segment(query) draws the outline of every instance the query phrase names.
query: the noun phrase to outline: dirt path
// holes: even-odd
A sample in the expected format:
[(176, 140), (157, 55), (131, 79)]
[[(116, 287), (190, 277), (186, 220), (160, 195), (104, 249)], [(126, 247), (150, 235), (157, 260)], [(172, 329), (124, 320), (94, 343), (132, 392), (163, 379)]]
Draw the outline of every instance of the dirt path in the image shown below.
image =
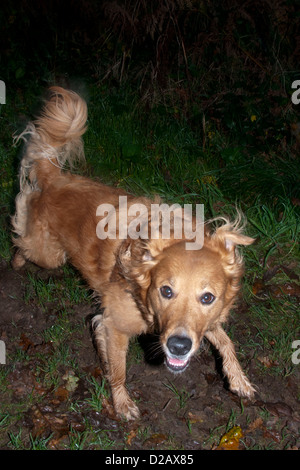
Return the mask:
[[(254, 402), (240, 399), (228, 391), (218, 371), (219, 362), (207, 343), (192, 361), (185, 374), (173, 376), (163, 365), (152, 365), (145, 363), (141, 347), (135, 342), (131, 347), (128, 360), (128, 387), (132, 396), (138, 401), (142, 416), (138, 422), (128, 423), (117, 420), (111, 405), (109, 390), (103, 385), (101, 370), (93, 348), (88, 328), (84, 323), (85, 317), (93, 311), (94, 306), (88, 303), (75, 305), (68, 304), (63, 314), (52, 300), (42, 307), (29, 296), (25, 303), (28, 278), (25, 270), (16, 274), (6, 263), (2, 262), (0, 269), (0, 339), (5, 343), (7, 352), (7, 364), (1, 366), (0, 387), (1, 400), (0, 409), (0, 449), (43, 447), (49, 449), (178, 449), (193, 450), (223, 448), (228, 449), (270, 449), (299, 448), (300, 443), (299, 432), (300, 421), (299, 404), (299, 367), (288, 377), (278, 377), (261, 368), (252, 355), (243, 365), (259, 391)], [(249, 321), (246, 312), (240, 316), (234, 331), (234, 341), (243, 344), (243, 323)]]

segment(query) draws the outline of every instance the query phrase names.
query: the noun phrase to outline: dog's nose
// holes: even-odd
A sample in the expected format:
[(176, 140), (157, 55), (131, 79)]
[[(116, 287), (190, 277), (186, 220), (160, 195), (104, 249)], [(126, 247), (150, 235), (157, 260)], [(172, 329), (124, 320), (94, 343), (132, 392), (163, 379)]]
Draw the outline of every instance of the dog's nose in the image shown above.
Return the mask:
[(187, 354), (190, 350), (192, 346), (192, 342), (191, 339), (185, 336), (172, 336), (168, 338), (167, 345), (168, 348), (171, 353), (177, 356), (183, 356)]

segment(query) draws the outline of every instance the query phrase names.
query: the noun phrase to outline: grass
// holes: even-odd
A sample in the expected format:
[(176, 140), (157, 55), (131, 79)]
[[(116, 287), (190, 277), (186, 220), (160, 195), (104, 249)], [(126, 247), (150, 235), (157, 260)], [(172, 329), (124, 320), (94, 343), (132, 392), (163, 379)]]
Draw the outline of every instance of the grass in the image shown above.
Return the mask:
[(51, 302), (58, 304), (62, 310), (69, 305), (77, 305), (83, 302), (89, 302), (90, 300), (88, 291), (82, 280), (70, 266), (63, 266), (59, 271), (58, 275), (50, 276), (44, 279), (37, 274), (30, 272), (27, 273), (28, 278), (28, 282), (25, 287), (25, 294), (24, 298), (26, 303), (29, 303), (34, 300), (40, 307), (45, 308), (45, 306)]
[(92, 409), (98, 412), (102, 411), (103, 403), (103, 398), (108, 398), (109, 395), (107, 391), (107, 386), (106, 381), (107, 380), (103, 379), (100, 384), (93, 376), (89, 381), (91, 385), (91, 398), (87, 399), (86, 402), (89, 406)]
[(164, 384), (165, 387), (172, 392), (178, 402), (179, 410), (180, 410), (185, 407), (186, 404), (190, 397), (190, 395), (188, 391), (184, 388), (183, 388), (180, 390), (177, 388), (175, 384), (170, 381), (169, 382)]

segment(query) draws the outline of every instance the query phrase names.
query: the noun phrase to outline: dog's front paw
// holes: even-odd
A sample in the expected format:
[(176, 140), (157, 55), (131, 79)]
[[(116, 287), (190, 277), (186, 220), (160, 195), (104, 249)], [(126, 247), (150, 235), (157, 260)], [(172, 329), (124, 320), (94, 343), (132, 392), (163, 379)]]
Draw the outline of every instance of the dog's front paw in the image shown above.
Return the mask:
[(139, 418), (140, 414), (139, 409), (131, 399), (130, 399), (124, 403), (121, 403), (115, 404), (115, 410), (118, 415), (122, 418), (124, 418), (127, 420), (134, 420)]
[(131, 399), (125, 387), (121, 386), (122, 387), (116, 387), (112, 389), (113, 399), (115, 411), (120, 417), (125, 419), (130, 420), (136, 419), (140, 417), (140, 413), (138, 408), (134, 402)]
[(238, 380), (236, 378), (230, 381), (230, 390), (238, 395), (242, 397), (245, 397), (252, 400), (253, 399), (256, 392), (256, 390), (245, 376), (244, 376)]

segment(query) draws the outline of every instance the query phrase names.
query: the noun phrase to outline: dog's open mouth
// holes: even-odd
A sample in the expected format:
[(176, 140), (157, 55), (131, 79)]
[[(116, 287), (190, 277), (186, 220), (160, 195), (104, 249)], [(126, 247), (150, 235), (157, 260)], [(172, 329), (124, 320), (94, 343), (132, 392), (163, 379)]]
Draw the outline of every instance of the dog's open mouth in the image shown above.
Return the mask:
[(171, 371), (176, 372), (180, 372), (184, 370), (188, 366), (189, 362), (189, 358), (185, 359), (172, 358), (166, 355), (165, 360), (166, 365)]

